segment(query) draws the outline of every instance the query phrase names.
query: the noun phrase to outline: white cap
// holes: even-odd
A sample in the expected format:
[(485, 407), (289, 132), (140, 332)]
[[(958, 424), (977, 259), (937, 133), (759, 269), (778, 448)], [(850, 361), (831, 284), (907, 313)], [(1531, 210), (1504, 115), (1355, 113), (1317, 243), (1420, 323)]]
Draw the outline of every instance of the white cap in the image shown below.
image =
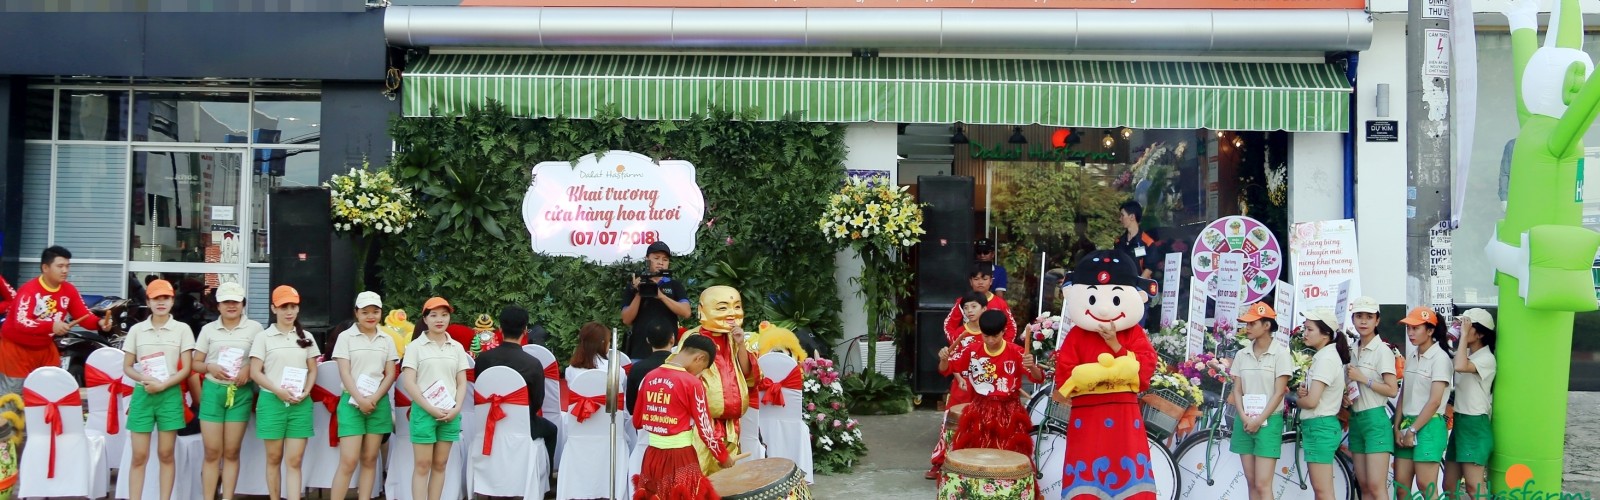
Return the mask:
[(356, 296), (354, 305), (357, 310), (368, 306), (375, 306), (381, 309), (383, 305), (380, 297), (377, 293), (369, 291), (365, 291), (360, 293)]
[(1463, 312), (1460, 317), (1464, 318), (1483, 327), (1491, 330), (1496, 328), (1495, 319), (1487, 310), (1480, 308), (1472, 308)]
[(245, 299), (245, 293), (244, 289), (239, 283), (233, 282), (223, 282), (216, 290), (215, 297), (218, 302), (243, 302)]
[(1336, 332), (1341, 330), (1341, 322), (1335, 313), (1333, 309), (1324, 307), (1325, 308), (1319, 308), (1303, 313), (1304, 317), (1309, 320), (1320, 321), (1324, 323), (1332, 330)]
[(1379, 314), (1379, 305), (1376, 300), (1368, 296), (1363, 296), (1355, 299), (1349, 304), (1349, 310), (1352, 314), (1357, 313), (1364, 313)]

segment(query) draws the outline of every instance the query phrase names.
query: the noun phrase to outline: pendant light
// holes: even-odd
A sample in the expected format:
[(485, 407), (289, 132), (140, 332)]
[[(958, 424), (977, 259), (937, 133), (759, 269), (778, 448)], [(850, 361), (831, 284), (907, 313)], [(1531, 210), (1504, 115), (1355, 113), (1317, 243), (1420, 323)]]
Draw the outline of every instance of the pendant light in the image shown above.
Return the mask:
[(1027, 144), (1028, 142), (1022, 131), (1022, 127), (1014, 127), (1013, 133), (1008, 140), (1008, 143), (1015, 144)]

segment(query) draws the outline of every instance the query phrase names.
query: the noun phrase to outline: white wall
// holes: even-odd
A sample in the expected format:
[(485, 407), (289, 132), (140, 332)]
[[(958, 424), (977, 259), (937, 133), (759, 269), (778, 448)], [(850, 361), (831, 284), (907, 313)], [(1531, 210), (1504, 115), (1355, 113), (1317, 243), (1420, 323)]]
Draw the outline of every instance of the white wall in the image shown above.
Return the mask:
[[(1407, 170), (1406, 89), (1405, 24), (1404, 15), (1376, 15), (1372, 49), (1361, 53), (1358, 69), (1356, 141), (1356, 219), (1363, 292), (1383, 304), (1404, 304), (1406, 300), (1406, 203)], [(1400, 123), (1400, 141), (1391, 143), (1365, 142), (1365, 129), (1367, 120), (1394, 120)], [(1387, 117), (1377, 117), (1375, 93), (1379, 83), (1389, 84), (1389, 104)]]
[(1291, 136), (1288, 176), (1290, 205), (1289, 214), (1291, 223), (1344, 219), (1344, 168), (1343, 133), (1296, 133)]
[[(882, 170), (888, 172), (892, 182), (898, 182), (897, 153), (897, 123), (857, 123), (846, 126), (845, 146), (848, 150), (844, 168), (852, 170)], [(863, 301), (856, 295), (858, 288), (850, 281), (860, 276), (863, 262), (854, 251), (848, 249), (836, 253), (836, 288), (843, 305), (840, 312), (844, 331), (840, 341), (853, 339), (867, 333), (867, 324)], [(858, 361), (866, 355), (862, 352), (853, 366), (842, 366), (844, 372), (861, 371), (865, 366)], [(842, 346), (835, 345), (835, 353), (843, 353)]]

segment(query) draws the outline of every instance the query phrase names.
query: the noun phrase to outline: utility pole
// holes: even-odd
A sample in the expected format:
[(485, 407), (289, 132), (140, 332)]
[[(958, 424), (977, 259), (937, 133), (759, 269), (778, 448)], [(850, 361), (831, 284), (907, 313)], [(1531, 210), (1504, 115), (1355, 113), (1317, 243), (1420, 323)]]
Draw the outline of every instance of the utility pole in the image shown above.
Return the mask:
[(1407, 78), (1407, 219), (1407, 305), (1433, 305), (1435, 309), (1448, 308), (1450, 303), (1450, 282), (1449, 233), (1451, 185), (1451, 138), (1449, 110), (1451, 40), (1449, 23), (1451, 0), (1409, 0), (1406, 41), (1409, 72)]

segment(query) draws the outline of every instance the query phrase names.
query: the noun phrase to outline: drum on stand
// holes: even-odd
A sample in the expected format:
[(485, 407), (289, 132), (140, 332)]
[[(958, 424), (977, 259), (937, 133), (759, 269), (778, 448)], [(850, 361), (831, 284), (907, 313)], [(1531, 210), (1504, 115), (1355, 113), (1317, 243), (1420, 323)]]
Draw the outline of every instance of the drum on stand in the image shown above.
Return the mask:
[(1035, 487), (1035, 472), (1029, 458), (1019, 453), (1005, 450), (981, 448), (968, 448), (948, 452), (942, 471), (943, 478), (937, 494), (937, 499), (984, 500), (1032, 498)]
[(944, 449), (948, 451), (952, 448), (956, 432), (958, 428), (960, 419), (965, 409), (969, 407), (970, 403), (961, 403), (948, 408), (945, 415), (944, 428), (944, 434), (940, 437), (943, 441)]
[(792, 460), (781, 458), (767, 458), (739, 463), (732, 467), (712, 474), (709, 478), (718, 495), (725, 500), (812, 500), (804, 475)]

